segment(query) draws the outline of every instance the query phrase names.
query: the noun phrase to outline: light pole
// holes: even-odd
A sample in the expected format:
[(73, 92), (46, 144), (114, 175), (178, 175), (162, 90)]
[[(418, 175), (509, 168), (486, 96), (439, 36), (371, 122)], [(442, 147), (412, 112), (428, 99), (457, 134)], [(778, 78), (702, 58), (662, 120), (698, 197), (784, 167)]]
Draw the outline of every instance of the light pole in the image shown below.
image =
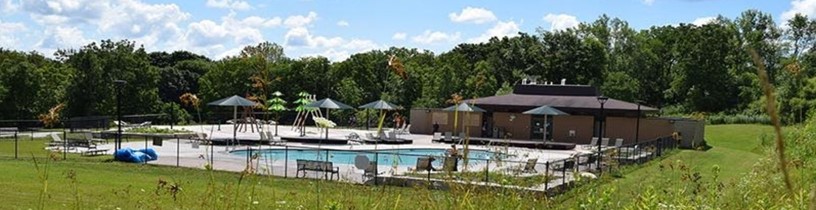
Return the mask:
[(636, 122), (636, 133), (635, 140), (636, 146), (639, 142), (639, 136), (640, 120), (642, 116), (641, 109), (642, 101), (638, 100), (636, 101), (637, 105), (637, 114), (638, 114)]
[(602, 96), (598, 96), (597, 99), (600, 104), (600, 118), (599, 131), (598, 152), (599, 155), (597, 159), (597, 168), (599, 173), (602, 171), (601, 168), (602, 151), (602, 147), (601, 143), (603, 142), (604, 134), (605, 119), (604, 106), (608, 99), (608, 97)]
[(116, 83), (117, 89), (117, 97), (116, 95), (117, 103), (116, 109), (117, 119), (117, 126), (118, 128), (115, 145), (115, 150), (117, 150), (121, 149), (122, 126), (121, 113), (121, 105), (122, 89), (123, 87), (127, 82), (123, 80), (114, 80), (115, 85)]

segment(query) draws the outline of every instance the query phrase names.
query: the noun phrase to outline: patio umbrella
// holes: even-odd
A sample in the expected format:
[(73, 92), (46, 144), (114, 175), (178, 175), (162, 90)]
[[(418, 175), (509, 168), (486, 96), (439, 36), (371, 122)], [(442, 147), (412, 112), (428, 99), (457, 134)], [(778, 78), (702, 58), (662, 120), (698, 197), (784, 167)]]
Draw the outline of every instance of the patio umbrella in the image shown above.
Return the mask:
[[(460, 104), (448, 107), (444, 109), (442, 110), (444, 111), (460, 112), (458, 111), (466, 112), (486, 112), (486, 110), (485, 110), (474, 105), (473, 105), (466, 103), (460, 103)], [(463, 131), (464, 129), (464, 124), (463, 126)]]
[(523, 114), (538, 115), (544, 115), (544, 127), (543, 135), (544, 141), (546, 141), (547, 127), (546, 129), (547, 123), (547, 116), (568, 115), (570, 115), (569, 114), (549, 106), (545, 105), (523, 112)]
[[(234, 112), (233, 119), (237, 119), (237, 109), (239, 106), (242, 107), (249, 107), (254, 106), (257, 104), (255, 102), (239, 96), (235, 95), (233, 95), (233, 96), (214, 101), (207, 104), (207, 105), (216, 106), (231, 106), (234, 108)], [(233, 141), (237, 140), (237, 122), (234, 122), (234, 134)]]
[[(329, 120), (329, 110), (332, 109), (353, 109), (353, 107), (329, 98), (325, 98), (311, 103), (305, 106), (309, 107), (318, 108), (323, 108), (327, 109), (326, 118), (326, 120)], [(328, 139), (328, 126), (326, 129), (326, 139)]]
[(358, 108), (371, 109), (380, 110), (380, 118), (378, 126), (377, 133), (379, 135), (382, 130), (382, 126), (385, 116), (383, 113), (386, 110), (393, 110), (400, 109), (400, 107), (390, 103), (383, 100), (379, 100), (372, 102), (358, 107)]
[(460, 103), (460, 104), (448, 107), (442, 110), (447, 111), (454, 111), (473, 112), (485, 112), (487, 111), (474, 105), (471, 105), (467, 103)]

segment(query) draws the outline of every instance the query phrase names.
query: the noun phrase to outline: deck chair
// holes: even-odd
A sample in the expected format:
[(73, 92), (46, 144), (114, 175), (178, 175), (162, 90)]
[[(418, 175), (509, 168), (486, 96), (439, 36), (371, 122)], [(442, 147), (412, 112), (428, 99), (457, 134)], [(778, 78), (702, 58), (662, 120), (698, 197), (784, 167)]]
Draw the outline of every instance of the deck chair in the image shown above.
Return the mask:
[(282, 138), (278, 136), (274, 136), (271, 131), (266, 131), (268, 140), (271, 145), (285, 145), (286, 143), (286, 142), (282, 140)]
[(404, 128), (402, 133), (405, 134), (410, 134), (410, 132), (411, 124), (406, 124), (408, 125)]
[(607, 147), (609, 144), (609, 138), (602, 138), (601, 141), (601, 146), (603, 147)]
[(595, 146), (597, 145), (598, 141), (598, 137), (593, 137), (592, 136), (591, 141), (588, 145), (584, 145), (584, 149), (591, 149)]
[(444, 133), (445, 137), (443, 140), (443, 142), (453, 142), (452, 136), (452, 132), (446, 132)]
[(429, 157), (419, 157), (417, 160), (417, 162), (415, 170), (416, 172), (425, 171), (433, 171), (437, 170), (433, 167), (432, 163), (434, 159), (435, 158)]
[(103, 142), (107, 143), (107, 140), (103, 139), (95, 138), (93, 138), (93, 134), (91, 133), (85, 133), (85, 139), (90, 141), (91, 142)]
[(66, 142), (59, 137), (59, 135), (55, 133), (51, 133), (50, 135), (52, 139), (52, 141), (48, 143), (49, 146), (56, 147), (60, 147), (66, 144), (68, 142)]
[(457, 142), (459, 144), (463, 144), (464, 141), (466, 137), (466, 134), (464, 132), (460, 132), (459, 134), (459, 138)]
[(458, 171), (458, 157), (445, 157), (445, 158), (443, 162), (443, 171), (447, 171), (454, 172)]
[(535, 168), (537, 164), (538, 159), (536, 158), (531, 158), (533, 159), (528, 159), (522, 171), (522, 173), (536, 173), (537, 171)]
[(376, 140), (376, 139), (372, 133), (366, 133), (365, 136), (366, 140)]
[(260, 136), (260, 142), (258, 143), (264, 143), (265, 141), (269, 141), (269, 139), (266, 134), (265, 132), (261, 131), (259, 132), (258, 132)]
[(624, 139), (620, 138), (616, 138), (618, 139), (615, 139), (615, 143), (614, 147), (616, 148), (620, 148), (623, 145)]
[(432, 143), (433, 142), (439, 142), (442, 138), (442, 133), (438, 132), (437, 132), (433, 133)]

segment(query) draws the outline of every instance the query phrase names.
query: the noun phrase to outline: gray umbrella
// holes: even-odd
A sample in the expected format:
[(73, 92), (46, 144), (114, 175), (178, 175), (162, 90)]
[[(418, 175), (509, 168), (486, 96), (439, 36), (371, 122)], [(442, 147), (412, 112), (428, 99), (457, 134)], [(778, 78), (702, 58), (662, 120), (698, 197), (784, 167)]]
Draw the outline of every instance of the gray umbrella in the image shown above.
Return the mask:
[(447, 111), (453, 111), (472, 112), (485, 112), (487, 111), (474, 105), (471, 105), (467, 103), (460, 103), (460, 104), (448, 107), (442, 110)]
[(385, 110), (392, 110), (399, 109), (400, 107), (396, 105), (390, 103), (383, 100), (379, 100), (363, 105), (359, 106), (358, 108), (372, 109)]
[[(239, 96), (235, 95), (233, 95), (233, 96), (214, 101), (207, 104), (207, 105), (216, 106), (230, 106), (234, 107), (234, 113), (233, 120), (237, 119), (237, 107), (249, 107), (254, 106), (257, 104), (255, 102)], [(237, 137), (237, 122), (234, 122), (234, 136), (233, 140), (235, 141)]]
[[(319, 108), (326, 108), (326, 119), (329, 120), (329, 110), (332, 109), (353, 109), (353, 107), (329, 98), (325, 98), (311, 103), (305, 106), (308, 106), (306, 107)], [(328, 139), (328, 129), (327, 127), (326, 134), (326, 139)]]
[(402, 108), (398, 106), (390, 103), (383, 100), (378, 100), (358, 107), (359, 108), (372, 109), (381, 110), (380, 113), (380, 120), (379, 120), (377, 132), (378, 134), (382, 132), (382, 119), (384, 119), (383, 115), (385, 110), (394, 110)]
[(546, 141), (547, 127), (547, 116), (552, 115), (554, 116), (559, 115), (570, 115), (562, 111), (546, 105), (545, 105), (523, 112), (523, 114), (538, 115), (544, 115), (544, 127), (543, 135), (544, 141)]

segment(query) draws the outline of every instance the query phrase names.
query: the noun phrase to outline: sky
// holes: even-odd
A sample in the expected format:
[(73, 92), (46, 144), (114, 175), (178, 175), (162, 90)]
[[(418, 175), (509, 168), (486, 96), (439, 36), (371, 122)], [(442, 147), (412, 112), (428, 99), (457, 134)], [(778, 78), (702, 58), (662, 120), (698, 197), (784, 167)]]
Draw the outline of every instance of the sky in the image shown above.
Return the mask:
[(536, 30), (559, 30), (574, 27), (581, 22), (590, 22), (605, 14), (625, 20), (635, 29), (646, 29), (652, 26), (671, 25), (682, 23), (704, 24), (718, 15), (733, 19), (745, 10), (756, 9), (772, 14), (777, 24), (783, 24), (797, 12), (816, 18), (816, 0), (589, 0), (561, 1), (552, 0), (512, 1), (484, 0), (480, 1), (382, 0), (325, 1), (321, 0), (269, 0), (265, 1), (243, 0), (199, 0), (177, 1), (143, 0), (0, 0), (0, 48), (28, 51), (34, 50), (51, 57), (57, 49), (77, 49), (91, 42), (106, 39), (128, 39), (144, 46), (147, 51), (164, 51), (187, 50), (215, 59), (238, 54), (243, 47), (267, 41), (282, 45), (288, 57), (323, 56), (335, 61), (340, 61), (356, 53), (395, 46), (430, 50), (436, 53), (446, 52), (461, 43), (474, 43), (485, 42), (491, 37), (515, 36), (520, 32), (536, 34)]

